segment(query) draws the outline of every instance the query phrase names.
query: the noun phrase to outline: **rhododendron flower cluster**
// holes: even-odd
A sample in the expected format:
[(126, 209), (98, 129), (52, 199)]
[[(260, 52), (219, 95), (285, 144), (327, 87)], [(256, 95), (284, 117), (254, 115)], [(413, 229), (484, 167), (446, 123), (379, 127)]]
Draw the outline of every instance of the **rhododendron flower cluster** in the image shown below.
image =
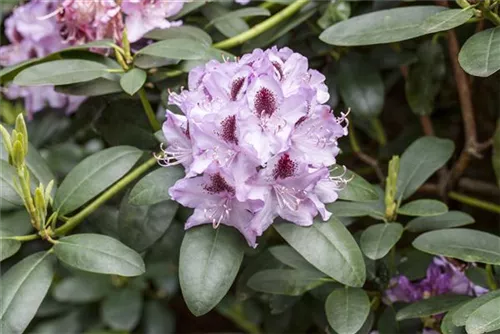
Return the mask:
[(345, 113), (336, 118), (329, 106), (325, 104), (329, 98), (324, 76), (316, 70), (309, 69), (307, 58), (287, 48), (278, 49), (274, 47), (265, 51), (258, 49), (234, 61), (219, 62), (214, 60), (192, 70), (189, 75), (189, 87), (178, 94), (171, 93), (169, 103), (178, 107), (184, 114), (177, 114), (167, 109), (163, 132), (168, 144), (163, 149), (165, 154), (159, 158), (162, 165), (183, 164), (187, 175), (175, 184), (169, 191), (172, 198), (185, 206), (196, 209), (186, 224), (186, 228), (207, 223), (217, 226), (223, 224), (237, 228), (245, 237), (250, 245), (256, 247), (256, 237), (262, 235), (277, 216), (299, 225), (310, 226), (318, 213), (326, 221), (332, 214), (325, 209), (325, 203), (336, 201), (338, 191), (345, 186), (344, 171), (340, 168), (333, 168), (339, 151), (337, 139), (347, 134), (347, 121)]

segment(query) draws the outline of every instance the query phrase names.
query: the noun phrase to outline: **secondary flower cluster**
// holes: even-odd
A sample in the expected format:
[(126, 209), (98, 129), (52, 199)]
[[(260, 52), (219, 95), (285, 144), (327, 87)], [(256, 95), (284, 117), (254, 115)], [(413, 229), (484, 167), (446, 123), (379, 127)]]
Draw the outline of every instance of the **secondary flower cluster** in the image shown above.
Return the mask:
[(178, 107), (182, 115), (167, 110), (163, 131), (168, 144), (159, 160), (162, 165), (183, 164), (187, 175), (175, 184), (169, 191), (172, 198), (185, 206), (196, 209), (186, 224), (186, 228), (210, 222), (214, 227), (223, 224), (237, 228), (245, 237), (251, 246), (256, 246), (256, 237), (261, 235), (272, 223), (277, 216), (299, 225), (310, 226), (318, 212), (325, 221), (331, 216), (324, 205), (338, 199), (337, 191), (344, 187), (346, 182), (342, 170), (331, 172), (337, 176), (330, 176), (329, 167), (333, 169), (339, 149), (336, 140), (347, 134), (347, 120), (344, 113), (338, 118), (334, 116), (330, 107), (324, 104), (329, 98), (324, 76), (316, 70), (309, 69), (307, 58), (287, 48), (278, 49), (274, 47), (265, 51), (257, 49), (235, 61), (218, 62), (214, 60), (192, 70), (189, 75), (189, 87), (179, 94), (171, 93), (169, 103)]

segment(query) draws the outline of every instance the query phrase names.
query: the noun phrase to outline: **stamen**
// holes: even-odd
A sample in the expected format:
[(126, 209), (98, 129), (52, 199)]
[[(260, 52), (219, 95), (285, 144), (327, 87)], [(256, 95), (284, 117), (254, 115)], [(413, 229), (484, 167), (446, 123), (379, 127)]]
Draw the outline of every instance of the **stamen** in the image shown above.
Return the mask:
[(159, 165), (163, 167), (169, 167), (181, 164), (185, 162), (192, 157), (192, 150), (189, 148), (185, 148), (172, 144), (167, 148), (165, 148), (163, 143), (161, 143), (160, 148), (162, 150), (162, 154), (158, 154), (154, 153), (154, 156), (157, 160)]
[[(330, 175), (329, 178), (334, 184), (335, 190), (343, 190), (352, 179), (354, 179), (355, 175), (354, 174), (348, 179), (344, 178), (344, 177), (347, 172), (346, 166), (342, 166), (343, 171), (340, 175), (334, 176)], [(336, 171), (339, 167), (340, 166), (335, 166), (335, 167), (329, 170), (330, 174)]]
[(40, 21), (48, 19), (57, 15), (60, 13), (64, 13), (64, 8), (60, 7), (58, 8), (52, 12), (44, 16), (38, 17), (37, 16), (37, 20), (41, 20)]
[(211, 221), (214, 229), (218, 228), (220, 224), (229, 218), (230, 213), (232, 209), (229, 207), (227, 198), (222, 205), (219, 204), (215, 205), (208, 209), (204, 209), (204, 213), (206, 218)]
[(297, 194), (305, 195), (305, 191), (298, 191), (293, 188), (287, 188), (281, 185), (276, 185), (272, 188), (274, 188), (279, 207), (282, 209), (286, 207), (287, 208), (293, 211), (298, 211), (302, 199), (297, 196)]

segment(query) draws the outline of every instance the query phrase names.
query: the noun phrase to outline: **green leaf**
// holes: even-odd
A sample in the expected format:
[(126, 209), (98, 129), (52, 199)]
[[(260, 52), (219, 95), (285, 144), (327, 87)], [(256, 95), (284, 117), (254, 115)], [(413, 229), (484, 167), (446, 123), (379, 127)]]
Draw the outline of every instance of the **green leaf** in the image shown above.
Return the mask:
[(137, 54), (142, 54), (173, 59), (192, 60), (203, 59), (208, 49), (208, 46), (195, 40), (183, 38), (177, 38), (175, 39), (169, 39), (151, 44), (140, 50)]
[(141, 291), (128, 287), (126, 287), (112, 292), (104, 301), (101, 306), (101, 310), (102, 320), (110, 327), (115, 330), (121, 330), (129, 332), (135, 328), (139, 322), (141, 316), (143, 299)]
[(184, 177), (184, 172), (182, 168), (174, 167), (169, 167), (167, 168), (159, 168), (143, 177), (132, 189), (129, 198), (129, 202), (134, 205), (150, 205), (171, 199), (168, 191), (170, 187), (174, 185), (176, 181)]
[(428, 232), (421, 235), (413, 241), (413, 246), (421, 251), (436, 255), (441, 255), (459, 259), (468, 262), (477, 262), (500, 265), (500, 237), (489, 233), (468, 229), (456, 228), (458, 229), (447, 229)]
[(67, 85), (63, 85), (55, 87), (55, 91), (65, 94), (80, 96), (100, 96), (114, 93), (118, 93), (123, 91), (119, 81), (116, 81), (105, 78), (98, 78), (96, 79), (79, 83)]
[(496, 299), (500, 297), (500, 290), (495, 290), (481, 296), (473, 299), (464, 304), (457, 309), (454, 313), (452, 317), (453, 323), (456, 326), (465, 326), (467, 320), (477, 309), (491, 300)]
[[(434, 30), (434, 32), (448, 29), (448, 25), (443, 25), (441, 30), (439, 26), (433, 25), (434, 20), (430, 19), (434, 15), (444, 10), (446, 7), (432, 6), (413, 6), (379, 11), (353, 17), (345, 21), (340, 22), (323, 31), (319, 38), (326, 43), (334, 45), (349, 46), (378, 44), (402, 41), (424, 35)], [(422, 27), (426, 27), (431, 30), (428, 32)], [(425, 25), (427, 19), (431, 20)]]
[(296, 251), (291, 247), (287, 245), (280, 245), (278, 246), (274, 246), (269, 248), (269, 250), (273, 256), (281, 262), (294, 269), (298, 269), (299, 270), (312, 272), (318, 270), (313, 266)]
[(260, 16), (270, 16), (269, 10), (259, 7), (247, 7), (229, 12), (221, 16), (217, 17), (213, 19), (208, 23), (207, 27), (211, 26), (217, 23), (221, 24), (220, 23), (224, 21), (230, 21), (236, 18), (240, 18)]
[(378, 69), (362, 56), (356, 53), (350, 53), (348, 56), (342, 57), (339, 64), (338, 78), (338, 85), (341, 96), (346, 106), (350, 107), (355, 114), (364, 117), (370, 118), (378, 116), (383, 109), (385, 95), (383, 82)]
[[(232, 37), (242, 33), (248, 30), (249, 28), (248, 24), (242, 19), (238, 17), (235, 17), (218, 22), (214, 22), (215, 27), (226, 37)], [(231, 12), (219, 4), (215, 3), (209, 3), (202, 8), (202, 12), (205, 17), (210, 21), (229, 13)]]
[(96, 196), (121, 178), (132, 168), (142, 155), (142, 152), (136, 148), (128, 146), (119, 146), (103, 150), (85, 159), (76, 166), (66, 177), (63, 181), (56, 194), (54, 202), (54, 207), (58, 210), (60, 215), (64, 215), (71, 212), (80, 207)]
[(0, 233), (4, 232), (3, 233), (11, 235), (23, 235), (28, 234), (32, 231), (33, 227), (30, 221), (30, 216), (24, 208), (20, 210), (13, 212), (1, 212)]
[(442, 229), (447, 228), (458, 227), (474, 223), (474, 218), (468, 214), (463, 212), (457, 211), (451, 211), (437, 216), (423, 217), (419, 217), (412, 220), (406, 225), (406, 229), (412, 232), (422, 232), (426, 231)]
[(456, 311), (460, 308), (460, 304), (450, 310), (451, 311), (447, 312), (443, 319), (442, 319), (440, 328), (442, 333), (445, 334), (467, 334), (464, 328), (462, 327), (455, 326), (452, 320)]
[(415, 249), (409, 249), (404, 255), (399, 264), (397, 269), (400, 274), (405, 276), (411, 281), (415, 280), (419, 280), (425, 278), (427, 273), (427, 269), (433, 260), (433, 256)]
[(370, 311), (370, 302), (368, 297), (364, 290), (360, 289), (342, 288), (333, 291), (328, 297), (325, 304), (325, 310), (328, 322), (335, 331), (340, 334), (355, 334), (360, 330), (368, 316)]
[(53, 60), (59, 59), (59, 56), (56, 54), (52, 54), (48, 56), (43, 58), (36, 58), (27, 60), (11, 66), (6, 67), (0, 70), (0, 83), (4, 84), (14, 79), (16, 75), (25, 69), (31, 66), (48, 61)]
[(8, 238), (10, 234), (11, 233), (5, 233), (4, 231), (0, 230), (0, 243), (1, 241), (0, 250), (0, 261), (2, 261), (14, 255), (19, 250), (21, 246), (21, 242), (17, 240), (9, 239)]
[(400, 160), (400, 167), (397, 185), (397, 199), (405, 199), (412, 195), (425, 181), (448, 161), (454, 150), (454, 143), (450, 140), (433, 137), (421, 137), (412, 143), (404, 152)]
[(201, 7), (206, 5), (206, 2), (192, 1), (194, 2), (188, 2), (184, 3), (182, 9), (174, 16), (168, 19), (171, 20), (177, 20), (182, 17), (188, 14), (189, 13), (194, 11)]
[(500, 296), (496, 296), (498, 297), (489, 301), (488, 301), (475, 310), (468, 318), (466, 322), (466, 330), (468, 334), (480, 334), (494, 331), (500, 329)]
[(179, 27), (172, 27), (165, 29), (155, 29), (147, 33), (144, 38), (147, 38), (156, 40), (177, 39), (181, 38), (184, 39), (190, 39), (204, 44), (209, 47), (212, 43), (212, 37), (203, 30), (194, 26), (184, 25)]
[(352, 202), (336, 201), (338, 202), (331, 203), (327, 205), (327, 209), (332, 212), (334, 216), (339, 217), (354, 217), (371, 216), (377, 219), (384, 219), (385, 217), (384, 208), (378, 207), (377, 202)]
[(444, 58), (444, 53), (441, 45), (432, 41), (426, 41), (419, 46), (417, 53), (419, 61), (409, 66), (408, 76), (405, 82), (405, 92), (408, 103), (414, 113), (418, 115), (429, 115), (433, 112), (434, 106), (434, 101), (440, 90), (446, 72), (446, 68)]
[(56, 301), (74, 303), (88, 303), (100, 300), (106, 295), (111, 287), (111, 281), (108, 276), (86, 274), (86, 275), (73, 276), (64, 279), (57, 284), (53, 290), (53, 296)]
[(21, 198), (17, 192), (14, 184), (14, 180), (17, 180), (17, 174), (15, 168), (10, 165), (4, 160), (0, 160), (0, 186), (1, 190), (0, 195), (0, 210), (8, 210), (23, 207), (23, 202)]
[[(358, 202), (361, 202), (377, 200), (379, 198), (377, 193), (371, 184), (363, 178), (355, 173), (348, 170), (344, 176), (346, 179), (350, 179), (345, 188), (338, 192), (339, 199)], [(331, 173), (331, 177), (337, 175), (336, 173)]]
[(487, 271), (483, 268), (475, 266), (469, 266), (464, 272), (467, 278), (474, 284), (481, 287), (487, 288), (488, 286), (488, 275)]
[(474, 76), (487, 77), (500, 70), (500, 49), (498, 46), (500, 43), (500, 27), (488, 29), (475, 34), (467, 40), (460, 51), (458, 59), (461, 66), (466, 72)]
[(92, 234), (76, 234), (59, 239), (53, 248), (56, 255), (60, 260), (71, 266), (84, 271), (106, 274), (112, 274), (130, 277), (140, 275), (145, 272), (145, 265), (140, 255), (117, 240), (104, 235)]
[[(58, 333), (73, 334), (82, 333), (83, 328), (82, 317), (82, 311), (73, 311), (65, 315), (55, 318), (41, 322), (37, 323), (35, 327), (30, 330), (30, 333), (43, 334), (51, 334)], [(42, 304), (41, 308), (44, 306)]]
[(441, 295), (418, 301), (403, 308), (397, 312), (396, 319), (399, 321), (407, 319), (418, 318), (425, 317), (437, 314), (443, 313), (460, 304), (471, 299), (471, 297), (462, 295), (456, 295), (448, 294), (446, 295)]
[(364, 254), (370, 259), (375, 260), (383, 258), (401, 238), (403, 231), (402, 225), (398, 223), (391, 223), (385, 224), (378, 224), (368, 227), (362, 234), (360, 240), (360, 246)]
[(471, 7), (464, 9), (449, 9), (439, 12), (432, 16), (427, 19), (422, 23), (420, 28), (428, 34), (430, 33), (434, 33), (451, 29), (466, 23), (474, 14), (474, 13)]
[(320, 272), (314, 272), (292, 269), (270, 269), (255, 273), (248, 281), (247, 285), (254, 290), (266, 293), (293, 296), (299, 296), (312, 289), (324, 283), (323, 279), (325, 275)]
[(120, 84), (124, 91), (130, 95), (134, 95), (144, 84), (146, 82), (147, 74), (146, 72), (138, 68), (133, 68), (122, 76), (120, 80)]
[(170, 225), (177, 211), (178, 207), (177, 202), (168, 200), (151, 205), (146, 205), (140, 206), (129, 204), (129, 197), (125, 196), (121, 203), (118, 222), (120, 239), (123, 243), (137, 251), (142, 252), (152, 245), (163, 235)]
[(402, 215), (413, 216), (438, 216), (443, 214), (447, 212), (448, 208), (445, 204), (441, 202), (436, 200), (424, 199), (420, 199), (407, 203), (403, 205), (397, 209), (397, 213)]
[(69, 59), (65, 60), (59, 60), (47, 62), (29, 67), (18, 74), (14, 79), (14, 84), (22, 86), (58, 85), (63, 85), (89, 81), (100, 77), (106, 74), (107, 66), (97, 62), (77, 59)]
[(175, 333), (175, 319), (171, 311), (163, 307), (161, 303), (155, 300), (152, 300), (147, 302), (145, 306), (144, 325), (144, 334)]
[(215, 230), (210, 224), (189, 229), (185, 234), (181, 247), (179, 265), (179, 279), (184, 299), (190, 311), (196, 316), (200, 316), (206, 313), (216, 306), (225, 295), (233, 283), (243, 258), (244, 243), (239, 234), (236, 230), (222, 225)]
[(22, 333), (26, 328), (32, 319), (47, 293), (52, 281), (53, 273), (52, 260), (49, 252), (40, 252), (31, 255), (16, 264), (12, 267), (1, 277), (0, 286), (0, 290), (2, 293), (2, 302), (0, 305), (0, 328), (2, 333)]
[[(364, 284), (366, 276), (365, 267), (362, 254), (356, 242), (348, 230), (336, 218), (332, 218), (327, 222), (315, 222), (311, 227), (303, 227), (287, 222), (280, 222), (272, 225), (285, 240), (291, 246), (305, 258), (310, 263), (319, 270), (343, 284), (356, 287), (360, 287)], [(328, 253), (328, 257), (323, 255)]]
[(498, 186), (500, 187), (500, 118), (497, 122), (497, 125), (495, 133), (493, 139), (493, 144), (492, 163), (493, 167), (496, 177)]

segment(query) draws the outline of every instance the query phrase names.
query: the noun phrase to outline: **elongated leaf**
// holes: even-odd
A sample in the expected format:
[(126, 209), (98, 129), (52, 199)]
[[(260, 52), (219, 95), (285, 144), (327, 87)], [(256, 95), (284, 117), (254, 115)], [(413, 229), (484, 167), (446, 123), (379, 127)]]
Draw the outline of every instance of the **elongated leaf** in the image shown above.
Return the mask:
[(155, 29), (147, 33), (145, 37), (156, 40), (177, 39), (182, 38), (188, 39), (192, 39), (208, 46), (212, 45), (212, 40), (209, 34), (208, 34), (203, 30), (199, 28), (192, 26), (186, 25), (178, 27), (172, 27), (165, 29)]
[(10, 165), (4, 160), (0, 160), (0, 186), (1, 190), (0, 195), (0, 210), (8, 210), (16, 208), (20, 208), (23, 206), (23, 202), (21, 198), (17, 192), (15, 187), (14, 180), (17, 180), (17, 174), (15, 168)]
[(397, 242), (401, 238), (403, 231), (402, 225), (398, 223), (391, 223), (387, 224), (379, 224), (373, 225), (368, 228), (361, 234), (360, 245), (363, 252), (368, 258), (375, 260), (379, 259), (385, 256)]
[(238, 232), (234, 229), (222, 226), (214, 230), (212, 226), (205, 225), (189, 229), (186, 233), (181, 247), (179, 265), (179, 280), (185, 302), (192, 313), (197, 316), (205, 314), (218, 304), (230, 288), (242, 262), (243, 256), (244, 242), (240, 237)]
[(456, 228), (458, 229), (447, 229), (428, 232), (421, 235), (413, 241), (413, 246), (421, 251), (436, 255), (440, 255), (460, 259), (467, 262), (479, 262), (500, 265), (500, 237), (485, 232), (468, 229)]
[[(378, 11), (353, 17), (348, 20), (340, 22), (327, 29), (320, 35), (320, 39), (328, 44), (348, 46), (380, 44), (401, 41), (417, 37), (428, 33), (421, 25), (433, 28), (429, 30), (434, 32), (439, 31), (439, 27), (432, 23), (434, 20), (425, 25), (426, 20), (445, 9), (444, 7), (432, 6), (413, 6), (409, 7), (399, 8)], [(443, 25), (442, 30), (450, 29)]]
[(22, 235), (29, 234), (33, 228), (30, 221), (30, 217), (27, 211), (23, 207), (21, 210), (13, 212), (1, 212), (0, 229), (0, 236), (4, 234), (12, 236), (13, 235)]
[(461, 303), (466, 302), (472, 298), (468, 296), (460, 295), (446, 294), (448, 295), (441, 295), (418, 301), (405, 307), (398, 311), (396, 317), (398, 321), (408, 319), (424, 317), (442, 313), (447, 311)]
[(45, 296), (51, 284), (53, 275), (52, 259), (50, 253), (46, 252), (38, 252), (27, 257), (15, 265), (1, 277), (0, 286), (0, 290), (2, 294), (2, 302), (0, 305), (0, 329), (2, 333), (22, 333), (31, 321)]
[(492, 300), (500, 297), (500, 290), (495, 290), (497, 291), (492, 291), (479, 297), (473, 299), (464, 304), (457, 309), (454, 313), (452, 318), (454, 326), (465, 326), (468, 318), (481, 306)]
[(493, 168), (495, 172), (497, 181), (497, 183), (500, 188), (500, 118), (497, 122), (497, 125), (493, 140), (493, 153), (492, 160)]
[(247, 283), (249, 287), (257, 291), (274, 294), (277, 294), (293, 296), (299, 296), (312, 289), (324, 283), (322, 279), (325, 275), (320, 272), (314, 272), (292, 269), (270, 269), (258, 272), (251, 277), (250, 278)]
[(127, 287), (111, 293), (103, 302), (101, 308), (102, 319), (108, 326), (115, 330), (132, 331), (137, 325), (141, 317), (142, 305), (142, 296), (140, 291), (129, 287)]
[(463, 46), (459, 54), (459, 62), (462, 68), (469, 74), (482, 77), (487, 77), (500, 70), (500, 49), (498, 46), (500, 43), (500, 27), (496, 27), (479, 32), (468, 39)]
[(433, 33), (442, 31), (452, 29), (465, 23), (474, 15), (472, 8), (468, 8), (466, 9), (450, 9), (444, 10), (433, 15), (427, 19), (422, 23), (420, 28), (427, 33)]
[(343, 288), (345, 289), (335, 289), (328, 297), (325, 304), (325, 310), (328, 322), (335, 331), (340, 334), (352, 334), (356, 333), (360, 330), (368, 316), (370, 311), (370, 302), (368, 297), (362, 289)]
[(66, 278), (59, 282), (53, 290), (53, 295), (54, 299), (61, 302), (78, 303), (87, 303), (97, 301), (104, 297), (108, 293), (110, 288), (112, 287), (110, 278), (102, 275), (94, 275), (86, 274), (88, 275), (74, 276)]
[[(236, 17), (217, 22), (215, 22), (215, 26), (224, 36), (228, 37), (232, 37), (244, 32), (249, 29), (248, 25), (243, 19)], [(208, 20), (213, 20), (217, 18), (225, 15), (229, 13), (229, 10), (219, 4), (215, 3), (211, 3), (206, 5), (202, 8), (202, 13), (206, 16)]]
[(56, 194), (54, 202), (55, 206), (61, 215), (71, 212), (78, 208), (113, 184), (129, 171), (139, 159), (142, 154), (141, 150), (128, 146), (118, 146), (101, 151), (87, 158), (77, 165), (66, 177), (62, 183)]
[(123, 91), (119, 81), (116, 81), (105, 78), (99, 78), (92, 80), (75, 84), (58, 86), (54, 89), (58, 92), (71, 95), (84, 96), (98, 96), (121, 92)]
[(377, 219), (382, 219), (385, 217), (384, 208), (379, 207), (375, 201), (369, 202), (347, 202), (339, 201), (327, 205), (327, 209), (332, 212), (334, 216), (339, 217), (354, 217), (371, 216)]
[(406, 229), (412, 232), (422, 232), (431, 230), (435, 230), (447, 228), (458, 227), (474, 223), (474, 218), (468, 214), (458, 211), (450, 211), (441, 215), (428, 217), (419, 217), (412, 220), (406, 225)]
[(400, 162), (400, 169), (397, 184), (397, 198), (405, 199), (412, 195), (431, 175), (445, 164), (451, 156), (454, 149), (454, 145), (452, 141), (445, 139), (441, 139), (434, 137), (422, 137), (413, 142), (405, 151), (402, 156)]
[(273, 256), (281, 262), (292, 268), (304, 271), (316, 271), (317, 269), (313, 266), (296, 251), (291, 247), (287, 245), (280, 245), (269, 248), (269, 250)]
[(444, 214), (448, 211), (448, 207), (443, 203), (437, 200), (421, 199), (422, 200), (417, 200), (407, 203), (402, 206), (398, 208), (397, 212), (400, 214), (410, 216), (436, 216)]
[(364, 117), (374, 117), (381, 113), (384, 103), (384, 85), (378, 69), (374, 66), (362, 56), (353, 52), (346, 57), (342, 57), (339, 64), (338, 81), (341, 96), (345, 104), (351, 108), (355, 114)]
[(4, 261), (3, 260), (8, 258), (15, 254), (20, 248), (21, 246), (21, 242), (16, 240), (10, 239), (8, 239), (9, 233), (5, 233), (4, 231), (0, 230), (0, 261)]
[(448, 312), (446, 314), (443, 319), (442, 319), (440, 328), (442, 333), (445, 334), (466, 334), (464, 327), (460, 327), (455, 325), (452, 320), (456, 312), (460, 307), (460, 303), (459, 305), (453, 308)]
[(85, 271), (106, 274), (112, 274), (124, 276), (137, 276), (145, 273), (145, 266), (141, 257), (134, 251), (113, 238), (104, 235), (92, 234), (77, 234), (59, 239), (57, 243), (53, 248), (56, 255), (60, 260), (71, 266)]
[(494, 331), (500, 329), (500, 295), (482, 305), (472, 313), (466, 322), (466, 329), (467, 333), (472, 334), (480, 334)]
[(259, 16), (270, 16), (269, 10), (259, 7), (247, 7), (243, 8), (229, 12), (221, 16), (215, 18), (210, 21), (208, 25), (209, 26), (225, 21), (229, 21), (235, 18), (241, 18)]
[(163, 307), (161, 303), (155, 300), (152, 300), (147, 302), (145, 306), (144, 325), (144, 334), (175, 333), (175, 318), (170, 310)]
[(347, 229), (334, 217), (327, 222), (315, 222), (311, 227), (301, 227), (291, 223), (283, 222), (273, 224), (274, 227), (283, 238), (310, 263), (319, 270), (338, 281), (346, 285), (358, 287), (363, 285), (366, 277), (365, 266), (362, 254), (354, 239)]
[(179, 38), (175, 39), (170, 39), (164, 40), (151, 44), (141, 50), (136, 54), (142, 54), (173, 59), (192, 60), (203, 59), (208, 49), (208, 46), (195, 40), (183, 38)]
[(152, 205), (166, 200), (170, 200), (170, 196), (168, 193), (169, 188), (175, 184), (175, 182), (184, 176), (182, 168), (170, 167), (168, 168), (160, 168), (147, 175), (138, 182), (132, 189), (129, 198), (130, 203), (134, 205)]
[(59, 59), (59, 55), (55, 54), (52, 54), (48, 56), (43, 58), (36, 58), (27, 60), (11, 66), (6, 67), (0, 70), (0, 83), (4, 84), (14, 79), (16, 75), (25, 69), (36, 64), (37, 64), (53, 60)]
[[(379, 196), (371, 184), (364, 179), (360, 176), (350, 171), (347, 171), (344, 177), (350, 180), (347, 185), (343, 190), (339, 191), (339, 199), (351, 201), (361, 202), (377, 200)], [(330, 174), (333, 176), (339, 175), (334, 172)]]
[(120, 84), (124, 91), (130, 95), (134, 95), (144, 84), (146, 80), (147, 76), (146, 72), (138, 68), (134, 68), (128, 72), (123, 75), (120, 81)]
[(20, 72), (14, 79), (14, 83), (18, 85), (25, 86), (54, 85), (63, 85), (92, 80), (100, 77), (106, 74), (107, 66), (97, 62), (85, 60), (73, 59), (69, 59), (65, 60), (59, 60), (47, 62), (30, 67)]

